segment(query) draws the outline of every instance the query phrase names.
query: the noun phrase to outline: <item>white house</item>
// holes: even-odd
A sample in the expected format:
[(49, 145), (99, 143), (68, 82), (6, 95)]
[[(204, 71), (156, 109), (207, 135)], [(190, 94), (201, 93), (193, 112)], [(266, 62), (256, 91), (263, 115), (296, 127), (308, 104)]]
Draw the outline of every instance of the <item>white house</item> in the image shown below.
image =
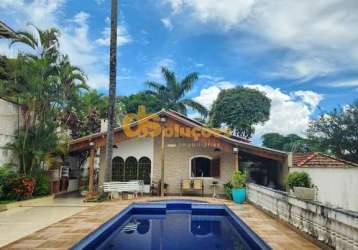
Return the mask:
[(302, 171), (308, 173), (312, 182), (318, 188), (317, 200), (326, 205), (337, 207), (358, 212), (358, 164), (350, 162), (317, 152), (312, 152), (308, 153), (293, 153), (290, 157), (293, 163), (289, 165), (289, 172)]
[(6, 163), (12, 162), (16, 161), (12, 157), (11, 153), (7, 150), (2, 148), (8, 143), (12, 141), (17, 135), (18, 129), (22, 126), (23, 122), (21, 111), (21, 106), (16, 103), (6, 99), (0, 97), (0, 166)]

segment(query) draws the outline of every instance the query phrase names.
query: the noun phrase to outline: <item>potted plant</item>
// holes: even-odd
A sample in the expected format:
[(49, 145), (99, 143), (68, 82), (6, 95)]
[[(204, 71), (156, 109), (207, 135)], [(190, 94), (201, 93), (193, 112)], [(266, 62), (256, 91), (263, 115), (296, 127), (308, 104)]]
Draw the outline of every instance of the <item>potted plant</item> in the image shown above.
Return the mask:
[(224, 191), (228, 199), (232, 200), (232, 187), (233, 189), (231, 181), (228, 182), (224, 184), (223, 183), (224, 189)]
[(247, 178), (246, 174), (245, 174), (240, 171), (238, 171), (234, 173), (234, 174), (231, 181), (232, 187), (232, 197), (234, 202), (237, 203), (242, 203), (245, 201), (246, 197), (246, 182)]
[(288, 175), (288, 184), (291, 190), (293, 190), (294, 195), (298, 198), (306, 200), (314, 200), (315, 198), (315, 193), (316, 189), (312, 188), (311, 180), (307, 172), (293, 172)]

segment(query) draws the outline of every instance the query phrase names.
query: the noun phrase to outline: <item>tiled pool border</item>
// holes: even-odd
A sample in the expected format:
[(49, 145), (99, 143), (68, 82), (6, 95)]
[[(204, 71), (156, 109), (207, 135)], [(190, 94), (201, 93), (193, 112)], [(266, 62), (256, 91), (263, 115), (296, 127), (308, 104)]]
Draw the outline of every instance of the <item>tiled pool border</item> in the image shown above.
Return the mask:
[(194, 215), (227, 215), (229, 220), (230, 220), (235, 228), (240, 234), (246, 242), (249, 242), (251, 248), (256, 250), (268, 250), (272, 248), (263, 240), (241, 219), (228, 207), (224, 204), (216, 204), (204, 203), (197, 201), (174, 200), (167, 200), (169, 201), (158, 202), (136, 203), (130, 204), (124, 209), (84, 238), (70, 248), (73, 250), (79, 250), (94, 249), (100, 245), (109, 235), (121, 225), (139, 208), (141, 213), (160, 214), (165, 214), (165, 210), (171, 210), (190, 209)]

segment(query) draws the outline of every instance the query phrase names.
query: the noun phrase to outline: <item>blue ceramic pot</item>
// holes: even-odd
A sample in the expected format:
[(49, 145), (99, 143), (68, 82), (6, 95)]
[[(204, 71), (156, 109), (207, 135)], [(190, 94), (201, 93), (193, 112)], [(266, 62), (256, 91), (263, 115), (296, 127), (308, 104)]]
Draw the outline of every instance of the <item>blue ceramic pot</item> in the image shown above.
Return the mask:
[(240, 204), (244, 203), (244, 202), (246, 198), (246, 188), (236, 188), (232, 189), (233, 202), (234, 201), (236, 203), (240, 203)]

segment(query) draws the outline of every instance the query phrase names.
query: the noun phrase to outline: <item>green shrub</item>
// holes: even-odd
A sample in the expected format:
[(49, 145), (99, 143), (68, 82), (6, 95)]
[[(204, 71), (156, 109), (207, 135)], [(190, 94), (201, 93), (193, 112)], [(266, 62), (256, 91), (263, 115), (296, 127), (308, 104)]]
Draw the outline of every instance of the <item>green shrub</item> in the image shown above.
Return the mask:
[(231, 183), (234, 189), (235, 188), (244, 188), (246, 185), (247, 175), (243, 173), (239, 170), (235, 172), (232, 178)]
[(6, 179), (3, 184), (2, 189), (3, 194), (3, 198), (9, 200), (23, 200), (31, 197), (33, 193), (35, 184), (35, 179), (28, 177), (11, 176)]
[(34, 177), (36, 181), (36, 185), (35, 186), (33, 195), (36, 196), (43, 196), (48, 194), (49, 192), (49, 183), (47, 173), (47, 172), (42, 170), (35, 173)]
[(232, 190), (233, 186), (232, 186), (231, 182), (226, 182), (228, 183), (223, 184), (224, 188), (224, 191), (227, 197), (231, 200), (232, 200)]
[(7, 193), (7, 189), (4, 190), (4, 185), (6, 185), (9, 179), (13, 179), (13, 178), (17, 177), (17, 175), (12, 166), (8, 165), (3, 165), (1, 166), (0, 167), (0, 200), (2, 200), (6, 199)]
[(293, 172), (288, 175), (288, 184), (291, 189), (294, 187), (304, 187), (308, 188), (311, 187), (311, 180), (307, 172)]

